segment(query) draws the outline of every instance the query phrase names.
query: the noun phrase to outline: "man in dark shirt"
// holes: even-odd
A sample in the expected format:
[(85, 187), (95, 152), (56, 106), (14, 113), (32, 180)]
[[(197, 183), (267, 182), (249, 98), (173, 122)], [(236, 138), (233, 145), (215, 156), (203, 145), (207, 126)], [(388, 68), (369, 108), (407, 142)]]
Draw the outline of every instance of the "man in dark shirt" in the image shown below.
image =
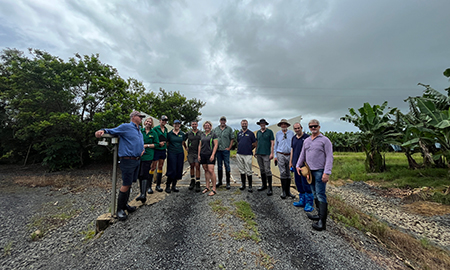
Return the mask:
[(126, 209), (129, 213), (133, 212), (137, 209), (127, 204), (130, 194), (130, 188), (133, 182), (137, 180), (140, 161), (139, 160), (145, 151), (143, 137), (139, 126), (145, 116), (137, 111), (133, 111), (130, 115), (130, 123), (121, 124), (120, 126), (110, 129), (102, 129), (95, 132), (95, 136), (98, 138), (102, 137), (104, 133), (120, 136), (118, 153), (120, 161), (120, 168), (122, 172), (122, 185), (119, 191), (117, 206), (117, 216), (120, 221), (127, 220), (127, 215), (125, 211)]
[(192, 130), (189, 131), (187, 135), (188, 141), (188, 161), (190, 165), (190, 171), (191, 181), (189, 186), (189, 190), (194, 189), (194, 185), (196, 187), (195, 191), (200, 193), (200, 164), (198, 158), (198, 148), (201, 137), (202, 131), (198, 129), (198, 121), (192, 121), (191, 126)]
[[(309, 212), (313, 211), (313, 207), (314, 199), (310, 185), (307, 183), (307, 179), (296, 171), (294, 169), (295, 181), (299, 195), (299, 201), (293, 203), (294, 206), (299, 207), (304, 207), (304, 212)], [(294, 131), (296, 135), (292, 139), (290, 160), (289, 167), (292, 168), (296, 166), (296, 163), (300, 155), (303, 145), (304, 140), (310, 136), (303, 132), (301, 124), (297, 122), (293, 125)]]
[(256, 146), (256, 139), (254, 133), (248, 130), (248, 120), (242, 120), (241, 123), (242, 130), (237, 135), (238, 148), (236, 157), (238, 168), (240, 172), (242, 185), (239, 190), (244, 190), (246, 187), (246, 176), (248, 181), (248, 192), (252, 192), (252, 162), (253, 150)]

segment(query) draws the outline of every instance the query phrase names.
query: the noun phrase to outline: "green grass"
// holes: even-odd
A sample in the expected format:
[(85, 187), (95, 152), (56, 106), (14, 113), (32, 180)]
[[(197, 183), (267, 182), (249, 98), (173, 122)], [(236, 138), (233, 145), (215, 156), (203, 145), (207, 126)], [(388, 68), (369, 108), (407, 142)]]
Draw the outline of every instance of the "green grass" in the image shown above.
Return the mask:
[[(414, 188), (418, 188), (426, 186), (433, 188), (442, 189), (447, 186), (450, 181), (448, 169), (434, 168), (425, 168), (413, 170), (408, 169), (408, 164), (406, 156), (402, 153), (386, 153), (386, 171), (381, 173), (366, 173), (364, 165), (365, 157), (365, 153), (344, 153), (338, 152), (334, 154), (334, 162), (331, 179), (334, 180), (340, 179), (358, 181), (367, 181), (369, 180), (382, 183), (383, 187)], [(420, 154), (415, 154), (414, 157), (418, 163), (421, 159)]]
[(11, 253), (12, 248), (13, 244), (13, 241), (9, 241), (3, 248), (3, 252), (5, 256), (10, 255)]
[(244, 227), (249, 231), (244, 231), (244, 230), (239, 233), (239, 237), (241, 237), (254, 240), (256, 242), (260, 242), (258, 229), (257, 227), (257, 223), (253, 220), (256, 216), (252, 210), (250, 205), (248, 202), (244, 201), (237, 201), (239, 202), (234, 202), (235, 207), (236, 205), (235, 215), (240, 218), (244, 221)]

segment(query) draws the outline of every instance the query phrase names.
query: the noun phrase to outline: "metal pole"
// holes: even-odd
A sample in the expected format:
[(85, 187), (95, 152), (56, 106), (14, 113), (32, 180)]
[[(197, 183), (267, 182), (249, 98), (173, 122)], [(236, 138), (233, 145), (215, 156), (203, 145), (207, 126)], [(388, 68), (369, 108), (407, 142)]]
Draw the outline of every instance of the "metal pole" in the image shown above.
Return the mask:
[(111, 203), (111, 216), (115, 216), (116, 204), (116, 186), (117, 178), (118, 150), (118, 144), (116, 144), (114, 145), (113, 158), (113, 163), (112, 182)]

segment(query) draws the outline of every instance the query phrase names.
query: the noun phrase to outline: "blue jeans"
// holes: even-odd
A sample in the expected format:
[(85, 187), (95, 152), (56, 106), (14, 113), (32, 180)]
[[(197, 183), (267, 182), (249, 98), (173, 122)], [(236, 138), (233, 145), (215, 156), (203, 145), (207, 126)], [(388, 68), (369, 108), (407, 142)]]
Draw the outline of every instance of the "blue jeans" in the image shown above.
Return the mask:
[(311, 171), (313, 176), (313, 181), (311, 185), (311, 188), (313, 192), (315, 198), (316, 198), (320, 201), (318, 202), (323, 202), (327, 203), (326, 190), (326, 183), (322, 183), (322, 177), (324, 170), (322, 169), (320, 170), (313, 170)]
[(298, 192), (302, 194), (303, 193), (312, 193), (311, 188), (311, 184), (310, 186), (307, 182), (307, 179), (303, 176), (299, 175), (297, 172), (297, 170), (294, 170), (295, 180)]
[(224, 151), (217, 151), (216, 155), (218, 167), (217, 169), (218, 171), (222, 171), (223, 169), (222, 165), (224, 162), (225, 166), (226, 172), (230, 172), (231, 171), (230, 166), (230, 151), (226, 150), (222, 150)]
[(125, 186), (131, 186), (133, 182), (134, 180), (135, 182), (138, 177), (138, 175), (140, 162), (139, 160), (125, 159), (121, 159), (119, 164), (122, 174), (122, 185)]

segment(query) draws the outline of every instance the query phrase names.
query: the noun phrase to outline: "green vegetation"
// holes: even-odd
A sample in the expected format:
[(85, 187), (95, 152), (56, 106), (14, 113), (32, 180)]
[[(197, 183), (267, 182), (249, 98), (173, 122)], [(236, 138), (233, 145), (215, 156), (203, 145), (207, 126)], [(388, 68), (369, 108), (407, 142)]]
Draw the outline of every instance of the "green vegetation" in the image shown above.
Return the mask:
[[(448, 173), (448, 169), (440, 168), (422, 168), (414, 170), (408, 169), (408, 161), (406, 156), (402, 153), (391, 152), (385, 153), (386, 169), (383, 173), (366, 173), (364, 166), (365, 153), (351, 153), (345, 152), (343, 153), (335, 153), (333, 171), (331, 176), (333, 180), (343, 179), (345, 180), (349, 179), (355, 181), (367, 181), (369, 180), (377, 182), (384, 187), (412, 188), (431, 187), (440, 190), (444, 190), (448, 185), (450, 178)], [(418, 153), (413, 156), (420, 157)]]
[(259, 265), (263, 266), (266, 269), (273, 269), (276, 262), (271, 256), (265, 253), (264, 253), (260, 248), (258, 253), (251, 253), (256, 256), (257, 259), (256, 264)]
[(86, 231), (82, 231), (80, 232), (83, 236), (84, 234), (84, 240), (87, 241), (88, 241), (94, 238), (96, 234), (96, 231), (94, 221), (89, 224), (88, 223), (88, 227)]
[(10, 242), (7, 242), (5, 246), (3, 248), (3, 252), (4, 256), (7, 256), (11, 254), (12, 247), (13, 245), (13, 241), (8, 241)]
[[(436, 247), (432, 246), (427, 239), (423, 239), (419, 240), (403, 232), (390, 228), (389, 226), (373, 217), (363, 213), (353, 207), (346, 204), (342, 199), (337, 196), (328, 196), (329, 204), (329, 214), (332, 219), (337, 220), (348, 226), (354, 227), (364, 232), (369, 236), (380, 242), (393, 253), (402, 258), (407, 259), (404, 261), (409, 261), (423, 269), (450, 269), (450, 257), (448, 252)], [(354, 243), (356, 248), (361, 248), (358, 243)]]
[(166, 114), (171, 121), (179, 118), (185, 126), (200, 115), (200, 110), (206, 103), (196, 99), (188, 99), (179, 93), (159, 89), (158, 93), (146, 90), (142, 83), (132, 78), (124, 80), (115, 68), (101, 62), (98, 54), (82, 56), (78, 54), (66, 61), (41, 50), (29, 49), (29, 56), (23, 52), (15, 49), (5, 49), (0, 54), (0, 120), (0, 161), (14, 163), (40, 162), (48, 167), (50, 171), (79, 167), (89, 162), (111, 156), (106, 148), (98, 145), (93, 133), (100, 128), (110, 128), (129, 121), (129, 113), (134, 110), (142, 111), (156, 117)]
[(212, 208), (212, 210), (218, 214), (219, 218), (222, 218), (225, 214), (229, 213), (229, 208), (223, 205), (222, 200), (216, 200), (209, 203), (209, 204)]
[(235, 207), (236, 205), (235, 215), (240, 218), (245, 222), (244, 227), (249, 231), (247, 232), (240, 233), (241, 237), (243, 235), (247, 236), (244, 238), (249, 238), (255, 241), (255, 242), (259, 242), (260, 241), (259, 237), (259, 233), (257, 228), (257, 224), (254, 220), (255, 216), (254, 212), (253, 212), (249, 203), (245, 201), (237, 201), (239, 202), (234, 202)]
[(78, 215), (82, 211), (79, 209), (72, 209), (72, 201), (68, 200), (63, 203), (53, 202), (43, 204), (41, 211), (37, 212), (40, 213), (32, 217), (28, 225), (29, 229), (33, 231), (30, 236), (32, 240), (36, 240), (43, 237), (50, 231), (54, 229), (64, 225), (67, 221)]

